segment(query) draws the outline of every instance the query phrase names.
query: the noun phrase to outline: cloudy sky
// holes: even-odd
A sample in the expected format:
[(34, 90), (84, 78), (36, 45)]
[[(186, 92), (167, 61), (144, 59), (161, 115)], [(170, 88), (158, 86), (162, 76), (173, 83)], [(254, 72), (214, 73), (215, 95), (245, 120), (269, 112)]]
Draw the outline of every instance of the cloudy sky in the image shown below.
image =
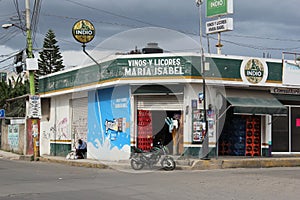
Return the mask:
[[(71, 32), (73, 24), (80, 19), (87, 19), (94, 24), (96, 31), (96, 36), (87, 46), (87, 50), (96, 58), (100, 51), (109, 54), (113, 52), (127, 52), (136, 47), (141, 49), (149, 42), (158, 42), (160, 47), (169, 52), (178, 52), (182, 51), (199, 52), (199, 11), (194, 0), (121, 0), (40, 0), (40, 5), (34, 37), (34, 43), (35, 55), (42, 48), (45, 35), (50, 28), (54, 31), (64, 59), (64, 65), (69, 66), (80, 65), (87, 57), (82, 51), (81, 44), (74, 40)], [(299, 0), (234, 0), (234, 14), (227, 16), (233, 18), (235, 30), (222, 33), (222, 54), (260, 57), (267, 56), (280, 59), (283, 51), (294, 52), (300, 52), (300, 23)], [(0, 70), (10, 70), (13, 59), (8, 59), (14, 52), (25, 48), (26, 35), (21, 30), (15, 27), (0, 30)], [(24, 23), (25, 0), (0, 0), (0, 24), (11, 23), (20, 24), (19, 15), (22, 23)], [(203, 37), (204, 52), (216, 53), (216, 34), (211, 34), (208, 38)], [(205, 17), (205, 3), (201, 10), (203, 17), (203, 25), (210, 20)], [(31, 4), (30, 9), (34, 10), (34, 0), (30, 0)], [(205, 34), (205, 26), (202, 30)]]

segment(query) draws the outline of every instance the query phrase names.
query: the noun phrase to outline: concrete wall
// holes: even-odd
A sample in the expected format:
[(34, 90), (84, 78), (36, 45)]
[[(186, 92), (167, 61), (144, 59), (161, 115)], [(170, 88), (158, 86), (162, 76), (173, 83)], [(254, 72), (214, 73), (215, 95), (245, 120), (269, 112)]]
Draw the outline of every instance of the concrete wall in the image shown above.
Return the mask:
[[(202, 93), (203, 89), (203, 85), (201, 83), (197, 84), (188, 84), (185, 86), (184, 97), (184, 106), (185, 110), (184, 111), (184, 142), (185, 146), (187, 146), (191, 145), (192, 141), (192, 108), (191, 101), (194, 100), (198, 100), (199, 93)], [(221, 88), (217, 88), (213, 86), (208, 86), (210, 87), (206, 87), (206, 100), (207, 100), (206, 104), (206, 108), (208, 109), (208, 105), (212, 103), (212, 109), (214, 110), (216, 116), (216, 114), (216, 110), (218, 102), (217, 103), (216, 96), (217, 92), (225, 89)], [(216, 125), (211, 133), (209, 138), (210, 146), (216, 141)], [(215, 115), (214, 119), (216, 122), (216, 117)], [(192, 146), (196, 146), (198, 145), (194, 145)]]
[(71, 127), (70, 129), (71, 119), (70, 115), (71, 111), (70, 104), (70, 99), (72, 98), (72, 94), (67, 94), (65, 95), (55, 96), (51, 98), (50, 103), (50, 112), (47, 117), (43, 117), (41, 121), (40, 142), (40, 154), (43, 155), (45, 154), (48, 155), (50, 154), (50, 143), (56, 140), (55, 143), (58, 144), (69, 144), (71, 140)]
[[(5, 124), (5, 120), (2, 120), (1, 133), (2, 133), (1, 140), (1, 149), (8, 151), (14, 152), (20, 154), (25, 154), (25, 144), (26, 138), (24, 134), (26, 133), (25, 128), (25, 124), (17, 124), (13, 125), (9, 124)], [(9, 133), (9, 127), (14, 127), (16, 128), (14, 132), (15, 133)]]

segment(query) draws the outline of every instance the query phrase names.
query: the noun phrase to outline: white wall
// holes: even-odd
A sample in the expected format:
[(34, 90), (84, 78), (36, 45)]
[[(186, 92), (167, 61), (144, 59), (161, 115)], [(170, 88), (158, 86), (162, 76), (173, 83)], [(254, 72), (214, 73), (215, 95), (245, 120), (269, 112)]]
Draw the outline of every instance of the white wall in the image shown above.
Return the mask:
[(71, 94), (68, 94), (64, 95), (51, 97), (50, 110), (50, 115), (49, 120), (47, 119), (42, 119), (41, 121), (40, 140), (40, 154), (42, 155), (46, 154), (50, 155), (50, 140), (52, 140), (56, 138), (57, 142), (64, 142), (67, 140), (71, 140), (70, 121), (70, 103), (69, 103), (72, 96)]
[[(184, 142), (185, 146), (198, 146), (192, 144), (192, 108), (191, 101), (195, 99), (196, 100), (198, 100), (198, 96), (200, 92), (201, 94), (203, 90), (203, 85), (201, 84), (188, 84), (185, 86), (184, 97), (184, 106), (185, 110), (184, 121)], [(213, 109), (215, 113), (214, 118), (213, 118), (215, 122), (214, 129), (211, 134), (209, 138), (210, 146), (215, 146), (211, 143), (215, 143), (216, 139), (216, 109), (220, 106), (216, 105), (219, 103), (216, 97), (217, 93), (217, 92), (224, 93), (224, 88), (220, 87), (212, 86), (211, 85), (206, 87), (206, 107), (208, 110), (208, 105), (212, 103), (212, 109)]]

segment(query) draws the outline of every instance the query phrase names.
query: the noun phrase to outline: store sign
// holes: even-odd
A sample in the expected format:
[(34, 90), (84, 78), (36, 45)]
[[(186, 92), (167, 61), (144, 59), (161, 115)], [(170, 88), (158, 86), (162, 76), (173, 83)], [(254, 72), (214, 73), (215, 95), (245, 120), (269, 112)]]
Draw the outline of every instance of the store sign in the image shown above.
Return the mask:
[(283, 81), (283, 85), (300, 85), (300, 78), (299, 80), (300, 74), (300, 67), (297, 63), (293, 63), (285, 62), (283, 64)]
[(271, 91), (271, 93), (275, 94), (279, 94), (292, 95), (300, 95), (300, 89), (298, 88), (272, 88)]
[(181, 58), (147, 58), (143, 59), (129, 59), (127, 65), (128, 63), (128, 67), (124, 67), (124, 76), (158, 76), (179, 75), (184, 75), (184, 71)]
[(256, 58), (246, 58), (248, 59), (244, 59), (241, 65), (240, 69), (240, 73), (243, 81), (248, 84), (263, 84), (266, 82), (268, 75), (268, 67), (266, 63), (266, 62)]
[(229, 14), (233, 14), (233, 0), (207, 0), (206, 5), (206, 16), (209, 18), (217, 16)]
[(93, 25), (90, 21), (86, 20), (79, 20), (73, 25), (72, 32), (74, 39), (81, 43), (87, 43), (91, 41), (94, 38), (95, 34), (95, 29)]
[(31, 118), (41, 118), (41, 103), (40, 96), (36, 95), (31, 95), (29, 98), (29, 112), (28, 117)]
[(221, 32), (228, 31), (232, 31), (233, 29), (233, 19), (231, 18), (222, 18), (224, 19), (220, 19), (212, 21), (206, 22), (206, 33), (209, 34)]

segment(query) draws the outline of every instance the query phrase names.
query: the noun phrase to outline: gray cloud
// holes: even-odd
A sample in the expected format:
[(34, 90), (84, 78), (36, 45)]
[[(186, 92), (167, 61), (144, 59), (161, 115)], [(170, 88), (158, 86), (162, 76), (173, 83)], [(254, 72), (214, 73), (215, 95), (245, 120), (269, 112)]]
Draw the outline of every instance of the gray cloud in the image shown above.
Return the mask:
[[(81, 51), (81, 45), (74, 40), (71, 33), (71, 29), (74, 23), (79, 19), (87, 19), (93, 22), (96, 29), (96, 36), (92, 42), (88, 44), (90, 49), (95, 48), (102, 42), (113, 35), (136, 28), (151, 27), (156, 26), (183, 32), (183, 33), (199, 42), (199, 22), (198, 9), (195, 4), (195, 0), (172, 0), (174, 1), (160, 0), (143, 1), (141, 0), (125, 0), (121, 1), (117, 0), (87, 0), (83, 1), (77, 0), (42, 0), (42, 4), (36, 36), (35, 48), (42, 47), (44, 36), (49, 29), (54, 30), (61, 49), (63, 51)], [(242, 0), (234, 0), (234, 14), (229, 16), (234, 18), (234, 31), (229, 32), (222, 34), (223, 44), (225, 45), (222, 52), (226, 54), (234, 54), (252, 56), (260, 56), (265, 52), (269, 52), (274, 57), (281, 58), (281, 51), (285, 49), (295, 51), (300, 49), (293, 49), (300, 45), (299, 41), (295, 41), (298, 37), (299, 30), (298, 21), (300, 17), (298, 10), (300, 4), (299, 0), (290, 0), (286, 1), (278, 0), (254, 0), (250, 1)], [(0, 30), (0, 46), (4, 45), (17, 50), (25, 47), (25, 36), (21, 33), (7, 41), (12, 32), (9, 30)], [(0, 3), (0, 23), (6, 23), (10, 21), (10, 17), (17, 15), (13, 1), (2, 0)], [(210, 49), (212, 53), (216, 52), (215, 46), (216, 40), (210, 38)], [(18, 0), (20, 10), (24, 10), (24, 1)], [(206, 39), (204, 39), (205, 50), (208, 50)], [(203, 5), (202, 12), (204, 18), (205, 10)], [(272, 40), (275, 38), (286, 39), (284, 40)], [(216, 38), (216, 35), (211, 35), (212, 38)], [(129, 39), (134, 41), (137, 37)], [(140, 44), (137, 41), (132, 43)]]

